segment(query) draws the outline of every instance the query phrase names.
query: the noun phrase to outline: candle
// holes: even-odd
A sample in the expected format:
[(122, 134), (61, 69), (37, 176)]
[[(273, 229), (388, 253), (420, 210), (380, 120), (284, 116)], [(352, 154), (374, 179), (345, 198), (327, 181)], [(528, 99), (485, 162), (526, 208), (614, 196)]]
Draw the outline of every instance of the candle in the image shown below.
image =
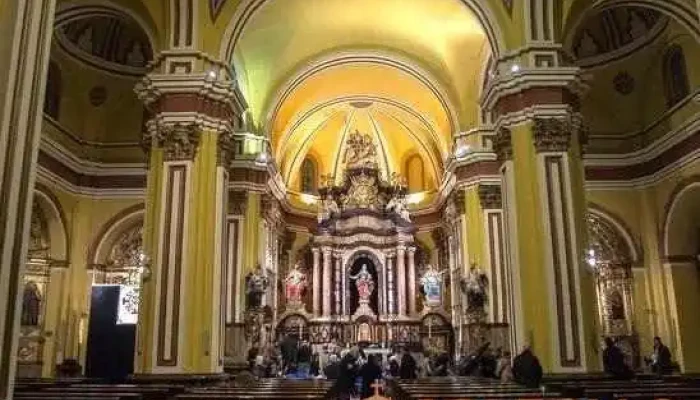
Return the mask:
[(433, 338), (432, 337), (432, 319), (429, 319), (428, 321), (429, 339)]
[(300, 322), (298, 326), (299, 328), (299, 339), (302, 339), (302, 323)]

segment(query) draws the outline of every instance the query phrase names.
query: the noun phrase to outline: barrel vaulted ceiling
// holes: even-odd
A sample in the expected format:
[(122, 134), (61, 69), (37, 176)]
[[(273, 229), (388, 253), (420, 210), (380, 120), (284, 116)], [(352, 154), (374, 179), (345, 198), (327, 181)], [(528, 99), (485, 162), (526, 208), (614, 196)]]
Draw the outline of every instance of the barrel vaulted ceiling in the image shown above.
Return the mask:
[(268, 134), (283, 177), (288, 184), (294, 184), (301, 163), (310, 153), (318, 162), (321, 173), (338, 174), (344, 135), (355, 130), (372, 135), (379, 148), (386, 173), (401, 172), (402, 161), (411, 154), (418, 153), (432, 178), (437, 182), (443, 171), (444, 160), (449, 156), (452, 133), (476, 125), (482, 78), (491, 47), (478, 20), (463, 2), (455, 0), (361, 0), (287, 0), (265, 2), (248, 20), (236, 45), (233, 62), (254, 121)]

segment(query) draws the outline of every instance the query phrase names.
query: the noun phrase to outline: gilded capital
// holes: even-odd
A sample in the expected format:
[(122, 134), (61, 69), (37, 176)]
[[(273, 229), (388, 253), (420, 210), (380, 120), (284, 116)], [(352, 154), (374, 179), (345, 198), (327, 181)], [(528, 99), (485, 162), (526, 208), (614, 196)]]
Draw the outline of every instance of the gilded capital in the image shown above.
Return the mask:
[(496, 154), (499, 161), (504, 162), (512, 160), (513, 156), (513, 152), (511, 136), (511, 131), (507, 128), (503, 127), (498, 130), (496, 135), (493, 140), (493, 149)]
[(500, 185), (486, 185), (480, 184), (478, 187), (478, 193), (480, 202), (482, 209), (502, 209), (502, 198), (501, 189)]
[(571, 135), (573, 128), (571, 121), (567, 119), (555, 118), (537, 118), (534, 120), (533, 133), (533, 140), (537, 152), (564, 152), (568, 151), (571, 145)]

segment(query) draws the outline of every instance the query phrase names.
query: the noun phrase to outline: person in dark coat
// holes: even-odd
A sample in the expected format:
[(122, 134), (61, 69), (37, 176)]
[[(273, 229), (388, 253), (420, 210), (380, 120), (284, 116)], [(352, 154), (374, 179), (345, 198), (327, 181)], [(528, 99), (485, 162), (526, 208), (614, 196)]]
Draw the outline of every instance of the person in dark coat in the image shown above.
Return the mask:
[(373, 394), (372, 384), (374, 384), (376, 380), (382, 379), (382, 370), (376, 355), (370, 354), (367, 361), (360, 369), (359, 373), (362, 378), (362, 383), (361, 398), (371, 397)]
[(608, 337), (605, 341), (606, 346), (603, 352), (603, 357), (604, 371), (616, 379), (623, 379), (621, 380), (631, 379), (634, 375), (632, 371), (625, 362), (624, 354), (622, 352), (615, 344), (612, 339)]
[(339, 375), (334, 386), (330, 389), (329, 398), (348, 399), (354, 394), (355, 390), (354, 386), (358, 375), (358, 370), (357, 361), (359, 352), (350, 351), (344, 355), (340, 362), (339, 369)]
[(537, 357), (534, 355), (529, 346), (525, 346), (523, 351), (514, 359), (513, 366), (513, 370), (514, 378), (516, 382), (529, 388), (539, 388), (540, 384), (542, 380), (543, 372), (541, 365)]
[(417, 379), (417, 364), (415, 359), (407, 352), (405, 352), (402, 357), (399, 372), (400, 379)]
[(324, 369), (324, 374), (328, 380), (337, 380), (340, 375), (340, 364), (337, 355), (331, 354), (329, 357), (329, 361)]
[(673, 367), (672, 363), (671, 354), (669, 348), (665, 345), (663, 343), (659, 337), (655, 337), (654, 340), (654, 353), (653, 353), (651, 366), (654, 373), (661, 374), (667, 374), (671, 372)]
[(396, 378), (400, 376), (400, 366), (398, 361), (398, 357), (396, 355), (392, 355), (389, 360), (389, 373), (391, 376)]

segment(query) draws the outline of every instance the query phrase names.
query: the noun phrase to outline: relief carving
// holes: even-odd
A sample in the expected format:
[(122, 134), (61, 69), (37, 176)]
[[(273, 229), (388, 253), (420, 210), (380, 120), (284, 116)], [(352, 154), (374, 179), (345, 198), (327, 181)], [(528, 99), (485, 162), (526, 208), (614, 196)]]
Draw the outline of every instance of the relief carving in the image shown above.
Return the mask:
[(534, 122), (533, 131), (533, 138), (535, 146), (537, 152), (566, 152), (570, 147), (571, 143), (571, 134), (573, 126), (569, 120), (557, 118), (536, 118)]
[(493, 140), (493, 149), (496, 154), (499, 161), (502, 162), (512, 160), (513, 156), (512, 142), (511, 137), (511, 131), (507, 128), (500, 128), (497, 133)]
[(501, 187), (498, 185), (478, 185), (478, 193), (482, 209), (502, 209), (502, 200)]
[(196, 154), (200, 139), (200, 135), (198, 131), (198, 127), (194, 124), (186, 125), (176, 124), (164, 128), (164, 137), (163, 144), (166, 161), (187, 160), (193, 160)]

